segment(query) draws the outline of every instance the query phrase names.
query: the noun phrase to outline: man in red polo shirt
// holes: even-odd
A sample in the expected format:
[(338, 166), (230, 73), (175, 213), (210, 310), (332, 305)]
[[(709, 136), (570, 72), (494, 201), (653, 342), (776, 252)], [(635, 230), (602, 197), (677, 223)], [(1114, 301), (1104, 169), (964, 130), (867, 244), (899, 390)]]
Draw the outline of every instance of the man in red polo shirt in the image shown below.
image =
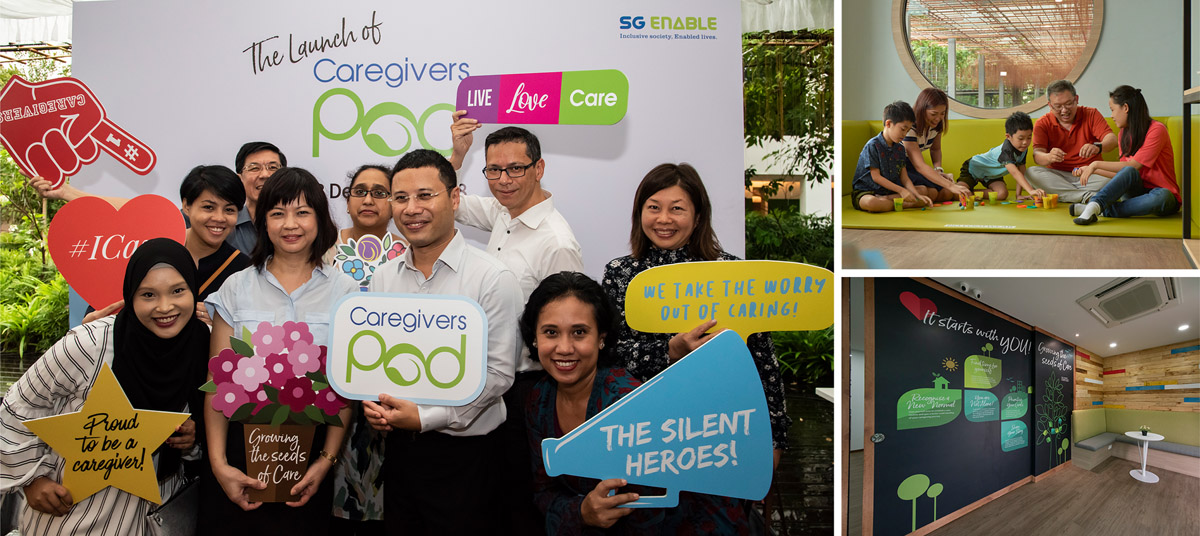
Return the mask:
[(1098, 109), (1078, 105), (1078, 96), (1072, 83), (1066, 80), (1058, 80), (1047, 86), (1047, 95), (1051, 111), (1038, 119), (1034, 126), (1032, 143), (1034, 160), (1040, 167), (1028, 168), (1027, 177), (1034, 187), (1042, 189), (1048, 194), (1059, 194), (1059, 200), (1065, 203), (1084, 203), (1106, 183), (1108, 179), (1094, 176), (1085, 186), (1081, 186), (1078, 178), (1072, 173), (1075, 168), (1082, 168), (1094, 161), (1101, 159), (1101, 154), (1116, 147), (1118, 139)]

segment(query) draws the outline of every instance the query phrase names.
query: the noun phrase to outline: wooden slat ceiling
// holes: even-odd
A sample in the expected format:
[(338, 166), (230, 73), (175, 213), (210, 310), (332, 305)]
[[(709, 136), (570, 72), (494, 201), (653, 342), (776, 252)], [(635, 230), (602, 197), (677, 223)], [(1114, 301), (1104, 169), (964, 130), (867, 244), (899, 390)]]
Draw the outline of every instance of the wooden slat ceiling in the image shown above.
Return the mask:
[[(1027, 83), (1036, 83), (1043, 86), (1049, 81), (1065, 77), (1078, 61), (1087, 42), (1093, 19), (1093, 3), (1086, 0), (1062, 1), (1046, 0), (910, 0), (907, 6), (910, 40), (929, 40), (945, 45), (948, 38), (956, 38), (958, 50), (971, 50), (983, 53), (985, 58), (987, 86), (994, 87), (1000, 71), (1007, 71), (1006, 85), (1020, 87)], [(968, 71), (959, 74), (973, 80), (978, 74)]]

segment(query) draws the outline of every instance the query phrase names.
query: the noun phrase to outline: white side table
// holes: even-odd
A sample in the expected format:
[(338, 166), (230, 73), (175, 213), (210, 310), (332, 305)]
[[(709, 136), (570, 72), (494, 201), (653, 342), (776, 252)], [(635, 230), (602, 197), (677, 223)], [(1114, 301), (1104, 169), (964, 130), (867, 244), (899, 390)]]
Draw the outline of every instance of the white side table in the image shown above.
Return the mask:
[(1138, 441), (1142, 451), (1142, 467), (1140, 471), (1136, 469), (1130, 471), (1131, 476), (1137, 480), (1147, 483), (1155, 483), (1159, 481), (1159, 477), (1153, 473), (1146, 471), (1146, 465), (1149, 442), (1163, 440), (1164, 436), (1153, 433), (1148, 433), (1144, 435), (1139, 431), (1130, 431), (1125, 434)]

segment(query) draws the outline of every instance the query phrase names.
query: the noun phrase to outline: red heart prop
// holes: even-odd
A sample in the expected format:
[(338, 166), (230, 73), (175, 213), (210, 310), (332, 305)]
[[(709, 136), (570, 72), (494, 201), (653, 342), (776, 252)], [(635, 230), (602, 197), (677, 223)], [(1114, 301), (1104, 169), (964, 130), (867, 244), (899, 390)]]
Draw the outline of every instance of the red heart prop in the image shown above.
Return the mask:
[(936, 314), (937, 308), (932, 300), (918, 297), (913, 292), (901, 292), (899, 298), (902, 304), (919, 320), (923, 321), (928, 311)]
[(186, 230), (180, 210), (170, 201), (158, 195), (142, 195), (132, 199), (119, 210), (103, 199), (95, 197), (82, 197), (65, 204), (54, 216), (48, 230), (48, 245), (53, 261), (68, 283), (86, 301), (97, 310), (122, 299), (123, 280), (129, 257), (139, 245), (149, 239), (163, 237), (182, 243), (186, 240)]

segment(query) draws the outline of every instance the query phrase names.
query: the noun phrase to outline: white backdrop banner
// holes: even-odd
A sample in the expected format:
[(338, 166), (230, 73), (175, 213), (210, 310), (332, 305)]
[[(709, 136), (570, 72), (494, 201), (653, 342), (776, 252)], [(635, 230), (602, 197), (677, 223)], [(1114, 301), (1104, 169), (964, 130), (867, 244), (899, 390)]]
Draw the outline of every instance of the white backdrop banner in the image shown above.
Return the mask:
[[(232, 166), (240, 144), (261, 139), (281, 147), (291, 165), (308, 169), (324, 183), (327, 194), (337, 195), (350, 171), (365, 163), (393, 164), (402, 153), (422, 147), (450, 153), (450, 121), (459, 82), (469, 76), (616, 70), (629, 80), (626, 115), (615, 125), (541, 124), (527, 126), (540, 138), (547, 167), (542, 183), (577, 234), (587, 271), (597, 278), (608, 260), (628, 253), (630, 216), (636, 185), (653, 166), (665, 162), (690, 162), (701, 172), (714, 205), (714, 225), (725, 249), (740, 256), (744, 250), (740, 17), (739, 2), (679, 0), (594, 2), (535, 1), (383, 2), (116, 0), (75, 5), (73, 75), (86, 82), (114, 115), (158, 153), (158, 166), (147, 176), (137, 176), (112, 159), (100, 159), (73, 179), (77, 187), (96, 193), (129, 197), (150, 192), (178, 200), (178, 185), (189, 169), (202, 163)], [(483, 138), (500, 126), (488, 125), (475, 133), (475, 143), (459, 175), (468, 193), (490, 195), (483, 173)], [(343, 199), (336, 198), (331, 208), (339, 226), (350, 226)], [(486, 244), (486, 233), (466, 231), (476, 245)]]

